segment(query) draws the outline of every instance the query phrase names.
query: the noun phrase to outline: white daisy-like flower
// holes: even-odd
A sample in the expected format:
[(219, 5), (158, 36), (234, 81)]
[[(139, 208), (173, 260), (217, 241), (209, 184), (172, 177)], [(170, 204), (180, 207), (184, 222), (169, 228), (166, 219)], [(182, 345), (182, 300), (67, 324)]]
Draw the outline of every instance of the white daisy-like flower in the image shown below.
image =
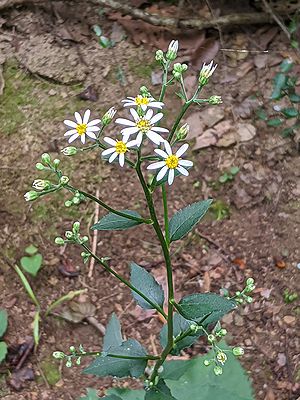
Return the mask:
[(135, 97), (126, 97), (128, 98), (121, 101), (124, 102), (124, 107), (127, 107), (140, 106), (143, 111), (146, 111), (147, 108), (155, 108), (160, 109), (164, 106), (164, 102), (154, 101), (156, 100), (152, 97), (148, 97), (140, 95), (139, 95)]
[(224, 365), (227, 360), (227, 357), (225, 353), (221, 351), (218, 351), (216, 356), (217, 360), (220, 364)]
[(158, 155), (164, 159), (163, 161), (159, 161), (149, 165), (146, 169), (160, 169), (156, 177), (157, 181), (161, 180), (168, 172), (168, 184), (170, 185), (174, 182), (175, 170), (177, 170), (181, 174), (188, 177), (189, 173), (185, 167), (189, 167), (193, 166), (193, 162), (186, 160), (181, 159), (181, 156), (185, 153), (189, 146), (188, 144), (184, 144), (179, 148), (175, 154), (173, 154), (170, 144), (166, 141), (164, 141), (165, 151), (161, 149), (156, 149), (154, 150)]
[(168, 132), (168, 129), (154, 126), (154, 124), (161, 120), (163, 113), (158, 113), (153, 116), (153, 110), (149, 109), (144, 116), (139, 116), (135, 109), (130, 108), (130, 112), (134, 120), (134, 121), (122, 118), (117, 118), (116, 123), (127, 126), (120, 131), (123, 135), (125, 141), (129, 139), (130, 135), (137, 133), (136, 142), (137, 146), (140, 146), (144, 134), (153, 142), (158, 145), (165, 140), (157, 132), (163, 133)]
[(84, 112), (83, 118), (77, 111), (74, 115), (76, 122), (69, 120), (64, 120), (64, 124), (71, 128), (72, 128), (65, 133), (64, 136), (70, 136), (68, 141), (69, 143), (73, 142), (76, 138), (80, 137), (83, 144), (84, 144), (86, 139), (86, 135), (93, 139), (97, 138), (94, 132), (100, 131), (100, 129), (97, 125), (102, 121), (100, 119), (96, 119), (89, 122), (91, 112), (89, 109)]
[(135, 146), (136, 146), (136, 141), (134, 140), (128, 142), (128, 139), (124, 139), (121, 141), (115, 140), (111, 138), (107, 137), (104, 137), (103, 140), (107, 143), (113, 147), (107, 149), (102, 152), (102, 156), (105, 156), (110, 155), (109, 160), (108, 158), (109, 163), (112, 163), (118, 156), (119, 158), (119, 163), (121, 167), (123, 167), (125, 162), (125, 153), (131, 148)]
[(199, 78), (199, 83), (203, 85), (206, 85), (209, 79), (212, 75), (216, 69), (218, 65), (216, 63), (213, 67), (213, 60), (208, 64), (206, 65), (204, 62), (203, 65), (200, 71)]

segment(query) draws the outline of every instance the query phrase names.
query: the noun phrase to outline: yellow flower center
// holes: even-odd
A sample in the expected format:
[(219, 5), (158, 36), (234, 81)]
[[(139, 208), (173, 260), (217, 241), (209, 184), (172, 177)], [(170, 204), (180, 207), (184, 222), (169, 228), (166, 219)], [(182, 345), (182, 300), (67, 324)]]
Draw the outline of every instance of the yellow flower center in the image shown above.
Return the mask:
[(118, 154), (122, 154), (126, 152), (127, 150), (126, 144), (122, 141), (117, 141), (116, 145), (115, 146), (116, 151)]
[(138, 106), (145, 105), (149, 104), (150, 101), (149, 98), (141, 96), (142, 95), (138, 95), (135, 99), (135, 102)]
[(150, 120), (144, 119), (143, 118), (139, 120), (136, 124), (136, 125), (139, 129), (141, 132), (145, 133), (149, 131), (151, 127), (151, 125), (149, 121)]
[(80, 136), (86, 133), (87, 125), (88, 124), (78, 124), (76, 128), (77, 131)]
[(179, 162), (179, 157), (178, 157), (175, 155), (170, 155), (170, 157), (169, 155), (165, 161), (166, 164), (169, 169), (174, 169), (178, 166)]

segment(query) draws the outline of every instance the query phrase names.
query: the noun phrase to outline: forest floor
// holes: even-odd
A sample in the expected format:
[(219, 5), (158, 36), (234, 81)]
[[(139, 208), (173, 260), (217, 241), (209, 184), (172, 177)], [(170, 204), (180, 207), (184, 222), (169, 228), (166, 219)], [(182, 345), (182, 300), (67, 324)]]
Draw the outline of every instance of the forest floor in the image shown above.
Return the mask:
[[(25, 203), (23, 196), (34, 179), (42, 175), (34, 167), (43, 152), (49, 152), (53, 158), (60, 157), (63, 170), (81, 188), (94, 194), (99, 190), (102, 198), (118, 209), (132, 208), (142, 212), (145, 206), (137, 180), (130, 170), (103, 162), (96, 152), (69, 158), (62, 156), (60, 150), (67, 145), (62, 121), (77, 111), (92, 110), (92, 117), (99, 118), (110, 106), (116, 106), (123, 116), (121, 100), (127, 96), (135, 96), (142, 85), (148, 86), (156, 97), (159, 92), (159, 72), (153, 56), (155, 48), (166, 47), (172, 35), (160, 29), (146, 31), (143, 23), (135, 22), (134, 28), (120, 18), (113, 22), (94, 7), (54, 2), (50, 8), (24, 7), (3, 12), (0, 18), (0, 80), (6, 84), (0, 97), (1, 175), (0, 211), (1, 215), (0, 243), (2, 250), (0, 261), (0, 306), (8, 310), (9, 326), (5, 339), (11, 349), (31, 337), (34, 308), (11, 265), (18, 264), (27, 246), (33, 244), (38, 247), (44, 258), (42, 270), (30, 282), (44, 309), (55, 299), (72, 290), (88, 289), (77, 301), (94, 304), (96, 320), (105, 325), (113, 311), (120, 318), (125, 336), (138, 338), (153, 352), (160, 352), (158, 334), (163, 323), (157, 318), (150, 318), (138, 308), (127, 290), (96, 266), (92, 278), (88, 278), (88, 265), (83, 265), (78, 248), (69, 246), (61, 251), (54, 243), (54, 238), (63, 234), (75, 220), (81, 220), (83, 232), (90, 236), (89, 229), (94, 220), (95, 206), (89, 202), (70, 208), (63, 206), (69, 195), (60, 193), (30, 204)], [(219, 65), (203, 95), (222, 95), (223, 104), (213, 107), (191, 108), (184, 120), (191, 125), (189, 157), (195, 162), (188, 178), (178, 178), (168, 192), (171, 214), (185, 205), (204, 198), (213, 197), (215, 206), (198, 228), (177, 248), (173, 258), (174, 277), (177, 296), (194, 292), (218, 291), (223, 287), (233, 292), (242, 288), (246, 277), (253, 276), (257, 284), (253, 303), (224, 318), (224, 325), (230, 333), (228, 342), (246, 348), (241, 362), (252, 380), (256, 400), (296, 400), (300, 396), (299, 337), (299, 302), (285, 303), (283, 293), (286, 289), (299, 295), (300, 161), (298, 149), (294, 139), (281, 137), (277, 128), (269, 127), (256, 116), (262, 105), (268, 106), (274, 77), (283, 58), (295, 57), (284, 34), (275, 26), (238, 28), (223, 34), (221, 48), (254, 50), (243, 52), (225, 52), (218, 49), (218, 35), (214, 32), (178, 35), (186, 51), (179, 54), (181, 61), (189, 61), (195, 68), (187, 76), (188, 92), (195, 82), (197, 65), (213, 57)], [(74, 324), (51, 316), (41, 321), (41, 339), (38, 351), (27, 358), (24, 366), (34, 372), (35, 380), (24, 382), (19, 392), (14, 389), (3, 365), (0, 370), (0, 397), (9, 400), (62, 400), (77, 399), (86, 387), (95, 387), (101, 395), (111, 385), (127, 386), (130, 382), (96, 378), (81, 374), (82, 366), (69, 369), (52, 360), (53, 350), (66, 350), (72, 345), (98, 350), (102, 339), (96, 328), (86, 323)], [(164, 265), (160, 249), (149, 227), (127, 230), (125, 235), (117, 232), (99, 232), (97, 249), (99, 256), (110, 256), (112, 265), (128, 277), (128, 263), (132, 260), (146, 267), (161, 281), (164, 274)], [(166, 97), (166, 113), (164, 126), (170, 126), (180, 106), (180, 99), (175, 96), (175, 89), (171, 88)], [(100, 25), (105, 35), (116, 41), (115, 47), (105, 49), (100, 46), (91, 28), (95, 24)], [(239, 167), (239, 171), (232, 181), (220, 184), (219, 178), (233, 166)], [(200, 341), (182, 355), (203, 354), (207, 349), (206, 344)], [(67, 277), (66, 266), (72, 265), (75, 277)], [(139, 29), (144, 35), (144, 43), (138, 43)], [(193, 52), (196, 45), (204, 51)], [(295, 73), (299, 75), (300, 67), (296, 64)], [(160, 204), (160, 193), (155, 200)], [(268, 47), (269, 53), (260, 52)], [(161, 205), (157, 210), (162, 217)]]

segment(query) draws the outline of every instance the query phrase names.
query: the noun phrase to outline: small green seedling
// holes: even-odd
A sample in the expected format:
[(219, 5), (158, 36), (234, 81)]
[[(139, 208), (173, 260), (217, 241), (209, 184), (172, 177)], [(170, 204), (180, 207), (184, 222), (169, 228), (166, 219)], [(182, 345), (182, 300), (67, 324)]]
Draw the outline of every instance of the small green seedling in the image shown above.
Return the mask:
[(27, 256), (22, 257), (20, 261), (22, 268), (31, 275), (35, 277), (42, 266), (43, 256), (38, 252), (38, 248), (31, 244), (25, 250), (25, 254), (26, 252)]
[(102, 30), (99, 25), (94, 25), (93, 28), (94, 33), (95, 33), (98, 38), (98, 43), (99, 43), (101, 47), (106, 48), (110, 48), (114, 46), (115, 44), (113, 41), (106, 37), (107, 36), (102, 35)]
[(287, 304), (289, 304), (293, 302), (298, 299), (298, 294), (294, 292), (290, 292), (288, 288), (286, 288), (283, 293), (284, 302)]
[(7, 329), (8, 319), (6, 310), (0, 309), (0, 364), (5, 360), (7, 352), (7, 345), (2, 339)]
[(216, 220), (222, 220), (228, 218), (230, 215), (230, 209), (228, 205), (221, 200), (218, 200), (214, 202), (210, 208)]
[(224, 173), (219, 177), (218, 181), (223, 184), (227, 182), (231, 182), (240, 170), (239, 167), (235, 166), (234, 166), (230, 168), (230, 170)]

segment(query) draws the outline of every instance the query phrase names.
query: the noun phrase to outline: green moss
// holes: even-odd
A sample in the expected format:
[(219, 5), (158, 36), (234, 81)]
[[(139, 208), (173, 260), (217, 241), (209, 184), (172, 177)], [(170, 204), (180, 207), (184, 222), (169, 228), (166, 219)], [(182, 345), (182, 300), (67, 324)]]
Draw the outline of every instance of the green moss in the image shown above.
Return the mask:
[(128, 60), (128, 65), (130, 70), (136, 77), (141, 78), (151, 78), (152, 71), (156, 68), (157, 68), (157, 64), (158, 63), (154, 62), (148, 64), (144, 64), (140, 62), (137, 64), (136, 58), (132, 58)]
[(41, 368), (46, 379), (49, 385), (53, 386), (54, 385), (61, 379), (61, 375), (59, 369), (59, 364), (53, 360), (53, 359), (49, 357), (41, 362)]

